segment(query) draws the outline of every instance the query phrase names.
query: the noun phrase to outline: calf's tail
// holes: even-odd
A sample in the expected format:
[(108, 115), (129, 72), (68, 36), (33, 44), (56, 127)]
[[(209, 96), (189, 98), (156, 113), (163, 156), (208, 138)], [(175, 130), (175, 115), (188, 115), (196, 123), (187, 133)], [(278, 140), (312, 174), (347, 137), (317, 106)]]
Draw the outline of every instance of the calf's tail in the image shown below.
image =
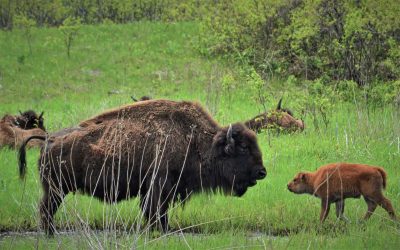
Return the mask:
[(34, 135), (35, 136), (31, 136), (26, 139), (25, 140), (22, 144), (19, 150), (18, 158), (19, 170), (19, 174), (21, 179), (23, 179), (25, 177), (26, 169), (26, 146), (29, 141), (33, 139), (46, 140), (46, 136), (42, 136)]
[(382, 177), (383, 181), (383, 189), (387, 188), (386, 187), (387, 181), (386, 182), (387, 177), (387, 173), (385, 172), (383, 168), (377, 168), (377, 169), (380, 173)]

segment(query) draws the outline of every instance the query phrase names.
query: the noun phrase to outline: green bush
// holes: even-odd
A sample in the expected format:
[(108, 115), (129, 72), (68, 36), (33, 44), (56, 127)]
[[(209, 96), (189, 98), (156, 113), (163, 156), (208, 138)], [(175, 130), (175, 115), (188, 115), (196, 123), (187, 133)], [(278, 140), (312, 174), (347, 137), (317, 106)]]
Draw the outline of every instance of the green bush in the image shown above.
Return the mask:
[[(298, 79), (311, 80), (326, 78), (325, 85), (337, 86), (353, 82), (368, 92), (384, 82), (389, 83), (400, 78), (400, 28), (400, 20), (396, 17), (400, 11), (400, 4), (382, 0), (378, 1), (366, 0), (368, 1), (320, 0), (316, 1), (312, 0), (271, 1), (263, 0), (246, 1), (242, 0), (230, 0), (216, 5), (203, 20), (203, 31), (208, 32), (209, 36), (204, 35), (208, 50), (211, 54), (232, 56), (241, 62), (252, 64), (265, 80), (277, 74), (285, 78), (292, 75)], [(342, 98), (350, 100), (352, 94), (348, 93)], [(384, 97), (385, 101), (394, 101)], [(390, 91), (386, 86), (381, 87)]]

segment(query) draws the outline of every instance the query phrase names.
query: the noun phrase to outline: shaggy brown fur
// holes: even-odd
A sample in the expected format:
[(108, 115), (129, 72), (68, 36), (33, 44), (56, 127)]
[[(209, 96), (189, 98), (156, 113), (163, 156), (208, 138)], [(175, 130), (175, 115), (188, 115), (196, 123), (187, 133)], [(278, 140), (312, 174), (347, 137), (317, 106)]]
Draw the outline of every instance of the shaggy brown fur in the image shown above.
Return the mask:
[[(79, 190), (108, 202), (116, 202), (139, 194), (141, 207), (150, 224), (159, 224), (163, 230), (167, 230), (168, 222), (167, 210), (170, 203), (176, 201), (178, 197), (184, 201), (191, 193), (222, 188), (226, 193), (241, 196), (246, 192), (247, 188), (255, 185), (257, 180), (263, 179), (266, 175), (255, 133), (241, 124), (235, 124), (230, 127), (221, 128), (200, 105), (190, 102), (176, 102), (164, 100), (149, 100), (111, 110), (80, 123), (78, 127), (61, 131), (51, 136), (42, 150), (39, 165), (44, 193), (40, 206), (41, 220), (44, 228), (49, 234), (54, 232), (53, 216), (66, 194)], [(20, 174), (25, 173), (25, 149), (21, 146), (20, 155)]]
[[(42, 136), (46, 135), (45, 129), (43, 123), (43, 111), (39, 117), (32, 109), (20, 114), (19, 116), (5, 115), (0, 121), (0, 147), (7, 146), (14, 148), (19, 148), (25, 139), (31, 136)], [(43, 144), (43, 142), (37, 141), (33, 141), (28, 144), (29, 147), (37, 147)]]
[(294, 118), (293, 114), (290, 110), (286, 109), (282, 109), (281, 106), (282, 99), (281, 98), (276, 109), (268, 112), (262, 113), (253, 118), (249, 120), (244, 122), (246, 126), (257, 133), (261, 132), (263, 129), (274, 128), (279, 128), (288, 132), (295, 131), (300, 131), (304, 130), (304, 122), (300, 119)]
[(333, 163), (320, 167), (316, 172), (299, 172), (288, 185), (288, 189), (292, 192), (299, 194), (308, 193), (320, 198), (321, 200), (321, 206), (320, 221), (323, 222), (328, 215), (331, 203), (336, 203), (336, 217), (342, 218), (344, 210), (344, 199), (349, 198), (359, 198), (362, 194), (368, 206), (368, 210), (364, 218), (368, 219), (372, 214), (378, 205), (382, 206), (394, 220), (396, 218), (394, 210), (390, 201), (383, 195), (382, 191), (386, 186), (386, 173), (383, 168), (361, 164), (339, 163)]

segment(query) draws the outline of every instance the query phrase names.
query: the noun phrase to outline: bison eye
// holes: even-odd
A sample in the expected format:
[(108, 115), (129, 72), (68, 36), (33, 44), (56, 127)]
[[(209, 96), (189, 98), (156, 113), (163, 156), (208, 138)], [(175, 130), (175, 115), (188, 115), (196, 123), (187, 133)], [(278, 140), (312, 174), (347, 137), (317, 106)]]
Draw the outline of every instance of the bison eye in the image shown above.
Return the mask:
[(238, 152), (241, 154), (247, 154), (248, 152), (248, 148), (246, 144), (242, 143), (238, 146)]

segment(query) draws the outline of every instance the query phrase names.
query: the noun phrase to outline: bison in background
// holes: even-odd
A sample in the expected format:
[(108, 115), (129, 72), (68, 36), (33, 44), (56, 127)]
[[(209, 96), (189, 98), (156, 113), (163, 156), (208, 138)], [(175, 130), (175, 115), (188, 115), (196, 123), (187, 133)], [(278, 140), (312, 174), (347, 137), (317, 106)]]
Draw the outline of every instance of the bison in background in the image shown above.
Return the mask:
[(135, 102), (144, 101), (153, 99), (151, 97), (147, 96), (143, 96), (139, 99), (137, 99), (133, 96), (131, 96), (131, 99)]
[(278, 102), (277, 108), (274, 110), (262, 113), (253, 118), (249, 120), (244, 122), (246, 126), (257, 133), (259, 133), (263, 130), (271, 128), (278, 128), (281, 130), (291, 132), (296, 131), (300, 131), (304, 130), (304, 122), (300, 119), (296, 119), (291, 111), (287, 109), (281, 108), (282, 98)]
[(320, 167), (316, 172), (299, 172), (288, 185), (289, 191), (299, 194), (308, 193), (316, 196), (321, 199), (321, 206), (320, 221), (323, 222), (328, 215), (331, 203), (336, 203), (336, 216), (343, 219), (344, 207), (344, 200), (347, 198), (358, 198), (362, 195), (368, 206), (368, 210), (363, 219), (368, 219), (376, 209), (377, 205), (381, 206), (388, 212), (392, 219), (396, 218), (394, 210), (390, 201), (382, 194), (382, 189), (386, 188), (386, 183), (387, 175), (383, 168), (361, 164), (339, 163), (333, 163)]
[[(33, 110), (29, 110), (22, 113), (20, 110), (20, 115), (14, 116), (6, 114), (0, 121), (0, 147), (7, 146), (14, 148), (19, 148), (25, 139), (31, 136), (42, 136), (46, 135), (46, 131), (44, 125), (43, 112), (38, 116)], [(42, 142), (38, 141), (33, 141), (28, 144), (29, 147), (37, 147), (43, 144)]]
[[(40, 205), (41, 223), (47, 233), (52, 234), (54, 230), (53, 217), (64, 198), (67, 194), (78, 190), (111, 203), (139, 195), (141, 208), (150, 225), (157, 225), (163, 230), (168, 230), (168, 219), (167, 210), (169, 205), (178, 199), (185, 201), (190, 194), (207, 190), (215, 190), (221, 188), (227, 194), (242, 196), (249, 187), (256, 185), (257, 180), (265, 179), (266, 171), (263, 165), (261, 152), (258, 145), (255, 133), (239, 123), (222, 128), (199, 104), (191, 102), (177, 102), (165, 100), (151, 100), (143, 102), (139, 102), (108, 111), (80, 123), (77, 127), (55, 133), (48, 138), (37, 136), (28, 138), (26, 142), (32, 139), (46, 140), (46, 144), (42, 149), (39, 162), (40, 176), (44, 192)], [(26, 166), (25, 155), (25, 143), (19, 151), (20, 177), (24, 175)]]

